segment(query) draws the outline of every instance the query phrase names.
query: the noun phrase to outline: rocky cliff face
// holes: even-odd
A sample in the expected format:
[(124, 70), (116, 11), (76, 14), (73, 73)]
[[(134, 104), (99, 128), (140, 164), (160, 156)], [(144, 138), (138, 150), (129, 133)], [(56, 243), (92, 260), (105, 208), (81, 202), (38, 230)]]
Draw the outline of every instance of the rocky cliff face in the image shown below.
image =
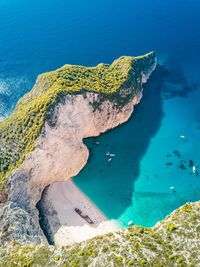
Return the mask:
[(86, 163), (88, 158), (89, 152), (83, 141), (84, 138), (95, 136), (115, 127), (124, 122), (127, 121), (133, 111), (134, 105), (138, 104), (142, 96), (142, 83), (146, 82), (149, 76), (156, 66), (156, 58), (139, 73), (138, 80), (141, 81), (139, 86), (135, 89), (134, 84), (123, 85), (117, 93), (116, 96), (122, 104), (118, 105), (116, 101), (110, 100), (106, 98), (101, 94), (90, 92), (85, 92), (78, 94), (68, 94), (62, 99), (62, 103), (58, 104), (55, 108), (51, 118), (54, 122), (52, 127), (46, 122), (36, 143), (35, 149), (31, 152), (21, 166), (16, 170), (12, 174), (9, 178), (8, 187), (8, 201), (0, 206), (0, 239), (4, 242), (14, 239), (20, 240), (24, 242), (37, 242), (46, 241), (38, 222), (38, 212), (36, 208), (36, 203), (40, 200), (41, 194), (45, 187), (54, 182), (65, 180), (78, 174)]
[(60, 266), (75, 266), (79, 267), (86, 266), (92, 267), (111, 266), (135, 266), (140, 267), (145, 266), (156, 267), (160, 266), (173, 267), (182, 267), (187, 266), (196, 267), (200, 267), (200, 256), (199, 252), (200, 242), (200, 201), (193, 203), (188, 203), (175, 211), (162, 221), (151, 229), (135, 226), (112, 233), (96, 237), (90, 240), (70, 246), (65, 246), (57, 248), (53, 246), (41, 245), (43, 246), (22, 246), (18, 244), (7, 246), (0, 246), (0, 263), (4, 266)]

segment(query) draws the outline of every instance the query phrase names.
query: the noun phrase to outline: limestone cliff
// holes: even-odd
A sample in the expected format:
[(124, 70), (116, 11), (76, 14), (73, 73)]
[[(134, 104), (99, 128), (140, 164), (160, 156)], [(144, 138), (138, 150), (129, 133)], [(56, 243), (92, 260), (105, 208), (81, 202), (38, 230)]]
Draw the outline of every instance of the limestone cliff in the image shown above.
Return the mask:
[[(46, 186), (56, 181), (62, 181), (74, 176), (80, 171), (87, 162), (89, 151), (83, 143), (84, 138), (96, 136), (128, 120), (135, 106), (140, 100), (142, 96), (142, 84), (146, 82), (156, 65), (156, 60), (154, 52), (141, 57), (122, 57), (110, 65), (99, 65), (88, 70), (81, 66), (77, 67), (66, 66), (55, 72), (40, 77), (32, 91), (20, 100), (13, 115), (0, 125), (2, 152), (1, 176), (4, 182), (4, 190), (2, 194), (7, 194), (7, 201), (4, 197), (0, 209), (0, 238), (3, 243), (13, 239), (25, 242), (40, 242), (45, 239), (38, 222), (38, 213), (36, 205), (40, 198), (42, 192)], [(10, 156), (10, 150), (16, 149), (16, 158)], [(13, 132), (10, 138), (5, 137), (8, 131)], [(75, 82), (81, 78), (81, 82)], [(15, 140), (14, 145), (11, 140)]]

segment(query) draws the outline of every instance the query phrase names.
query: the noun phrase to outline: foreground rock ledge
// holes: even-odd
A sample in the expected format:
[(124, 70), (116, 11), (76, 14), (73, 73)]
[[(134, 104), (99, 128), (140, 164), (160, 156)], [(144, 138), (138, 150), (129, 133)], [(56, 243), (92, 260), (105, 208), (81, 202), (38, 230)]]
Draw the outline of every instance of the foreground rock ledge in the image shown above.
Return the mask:
[[(54, 182), (68, 179), (78, 174), (86, 163), (89, 155), (89, 151), (83, 143), (83, 139), (89, 137), (96, 136), (125, 122), (128, 120), (133, 111), (134, 105), (138, 104), (142, 96), (142, 84), (145, 83), (156, 66), (156, 60), (155, 53), (151, 53), (143, 57), (138, 57), (139, 63), (141, 59), (142, 64), (138, 64), (128, 67), (127, 81), (124, 82), (110, 98), (106, 97), (103, 93), (99, 93), (86, 91), (74, 94), (70, 93), (63, 96), (61, 101), (56, 105), (51, 113), (51, 123), (46, 121), (35, 143), (35, 149), (30, 152), (20, 167), (12, 172), (8, 179), (7, 192), (9, 199), (0, 206), (0, 236), (1, 242), (8, 242), (12, 240), (18, 240), (22, 242), (40, 243), (46, 241), (38, 222), (38, 212), (36, 208), (36, 204), (40, 199), (43, 189), (48, 185)], [(44, 90), (45, 83), (37, 82), (32, 91), (18, 104), (18, 108), (23, 109), (23, 102), (25, 106), (30, 101), (34, 100), (34, 95), (38, 97)], [(123, 61), (120, 61), (120, 71), (124, 71)]]
[(174, 212), (161, 222), (154, 227), (150, 229), (135, 226), (116, 232), (97, 237), (75, 245), (70, 247), (66, 246), (58, 248), (46, 245), (32, 246), (22, 246), (16, 242), (6, 247), (0, 246), (0, 262), (4, 267), (11, 266), (57, 266), (62, 267), (70, 266), (83, 267), (83, 266), (94, 267), (127, 266), (141, 267), (143, 266), (156, 267), (160, 266), (167, 267), (200, 267), (200, 255), (199, 251), (200, 245), (200, 202), (195, 203), (188, 203)]

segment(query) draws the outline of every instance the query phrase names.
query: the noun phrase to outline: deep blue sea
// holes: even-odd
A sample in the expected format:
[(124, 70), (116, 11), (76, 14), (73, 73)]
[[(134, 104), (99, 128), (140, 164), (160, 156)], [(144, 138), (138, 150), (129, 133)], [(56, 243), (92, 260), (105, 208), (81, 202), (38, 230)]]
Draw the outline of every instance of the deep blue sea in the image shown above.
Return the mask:
[[(0, 0), (0, 119), (4, 118), (12, 112), (18, 99), (25, 93), (31, 89), (38, 74), (58, 68), (66, 63), (87, 65), (91, 66), (101, 62), (110, 63), (116, 58), (122, 55), (139, 55), (153, 50), (157, 52), (160, 65), (152, 76), (149, 82), (144, 88), (144, 96), (141, 102), (135, 109), (134, 113), (129, 122), (97, 138), (92, 138), (85, 141), (90, 149), (90, 156), (88, 164), (74, 180), (78, 186), (110, 219), (114, 219), (126, 226), (130, 220), (137, 224), (145, 226), (151, 226), (164, 217), (176, 208), (188, 201), (200, 200), (200, 85), (200, 0), (194, 0), (133, 0), (100, 0), (53, 0), (28, 0)], [(117, 155), (108, 163), (107, 152)], [(192, 166), (196, 167), (196, 174), (192, 170)]]

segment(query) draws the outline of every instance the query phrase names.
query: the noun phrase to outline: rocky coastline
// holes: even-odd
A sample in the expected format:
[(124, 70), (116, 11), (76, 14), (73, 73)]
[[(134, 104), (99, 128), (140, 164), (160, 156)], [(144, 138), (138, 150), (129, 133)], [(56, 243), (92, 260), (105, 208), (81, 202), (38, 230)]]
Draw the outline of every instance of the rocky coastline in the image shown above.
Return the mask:
[[(127, 121), (131, 115), (136, 104), (138, 104), (142, 96), (142, 84), (145, 83), (156, 66), (156, 60), (155, 53), (151, 53), (137, 58), (136, 63), (128, 58), (129, 65), (127, 68), (129, 74), (126, 81), (120, 86), (116, 92), (110, 95), (99, 93), (86, 91), (74, 94), (70, 93), (62, 96), (62, 100), (56, 105), (51, 113), (51, 124), (49, 119), (45, 121), (40, 134), (36, 141), (34, 149), (27, 156), (22, 164), (16, 169), (12, 173), (8, 178), (7, 188), (8, 200), (1, 204), (0, 213), (1, 220), (0, 225), (1, 233), (0, 238), (2, 242), (9, 242), (14, 239), (24, 243), (36, 243), (47, 242), (39, 224), (38, 213), (36, 206), (41, 197), (42, 191), (49, 185), (55, 182), (68, 180), (68, 179), (77, 175), (87, 162), (89, 152), (83, 141), (84, 138), (96, 136)], [(34, 94), (36, 95), (41, 93), (41, 87), (46, 85), (37, 82), (30, 95), (25, 96), (24, 102), (20, 101), (17, 108), (22, 108), (22, 103), (26, 104), (28, 99), (32, 99)], [(125, 66), (124, 57), (120, 63), (120, 70), (124, 72)], [(113, 62), (115, 69), (118, 61)]]

